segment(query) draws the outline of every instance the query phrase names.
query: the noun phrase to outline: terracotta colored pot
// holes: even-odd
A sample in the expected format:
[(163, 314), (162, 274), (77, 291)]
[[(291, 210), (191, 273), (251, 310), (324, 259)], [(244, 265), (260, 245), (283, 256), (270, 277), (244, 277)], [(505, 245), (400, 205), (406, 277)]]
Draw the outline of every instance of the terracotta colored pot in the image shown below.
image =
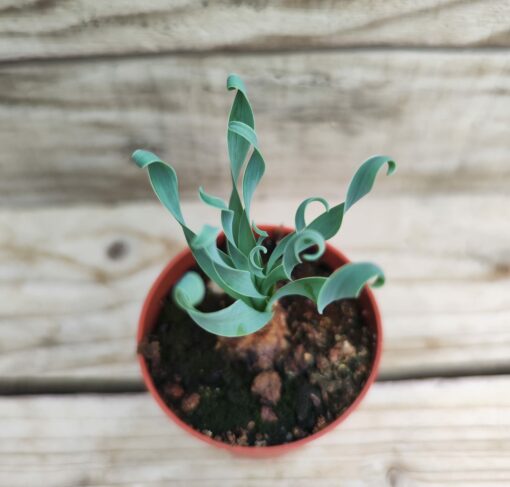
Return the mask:
[[(138, 355), (144, 381), (149, 391), (166, 414), (178, 425), (193, 436), (214, 446), (228, 450), (232, 452), (255, 457), (272, 456), (290, 451), (314, 440), (330, 431), (346, 419), (348, 415), (357, 408), (376, 378), (378, 371), (382, 348), (382, 326), (380, 314), (374, 297), (369, 288), (365, 287), (360, 296), (362, 307), (366, 312), (369, 323), (376, 333), (376, 343), (371, 371), (364, 386), (355, 400), (338, 418), (318, 432), (299, 440), (280, 445), (262, 447), (248, 446), (232, 446), (204, 435), (181, 420), (164, 401), (155, 386), (145, 359), (142, 355)], [(145, 300), (140, 317), (137, 336), (138, 345), (146, 335), (150, 333), (156, 324), (164, 299), (174, 284), (182, 277), (185, 272), (195, 265), (195, 261), (189, 249), (185, 249), (169, 262), (152, 286)], [(328, 244), (322, 260), (329, 265), (333, 270), (350, 261), (341, 252)], [(269, 225), (259, 227), (271, 234), (278, 232), (289, 233), (293, 230), (282, 226)]]

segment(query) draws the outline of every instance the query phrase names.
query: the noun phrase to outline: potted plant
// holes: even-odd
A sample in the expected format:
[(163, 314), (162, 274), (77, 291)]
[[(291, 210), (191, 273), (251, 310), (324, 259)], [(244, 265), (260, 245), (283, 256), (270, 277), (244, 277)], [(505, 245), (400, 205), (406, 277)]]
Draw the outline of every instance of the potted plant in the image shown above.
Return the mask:
[[(277, 226), (257, 226), (250, 218), (252, 196), (265, 171), (265, 165), (256, 137), (253, 113), (242, 80), (234, 74), (227, 78), (227, 88), (236, 92), (228, 122), (227, 138), (232, 187), (228, 202), (199, 189), (200, 199), (220, 212), (222, 230), (206, 225), (197, 233), (187, 226), (180, 208), (177, 177), (173, 168), (148, 151), (138, 150), (132, 156), (138, 166), (147, 169), (152, 186), (158, 198), (180, 224), (189, 247), (171, 261), (153, 285), (144, 303), (138, 329), (138, 353), (145, 382), (159, 404), (175, 422), (196, 436), (215, 445), (254, 455), (281, 452), (315, 438), (334, 427), (357, 406), (376, 376), (382, 343), (381, 321), (375, 300), (365, 284), (380, 285), (385, 281), (382, 269), (370, 262), (353, 263), (326, 242), (339, 231), (345, 213), (372, 188), (377, 172), (385, 165), (391, 175), (396, 164), (386, 156), (373, 156), (363, 163), (352, 179), (344, 202), (332, 207), (321, 197), (310, 197), (297, 207), (294, 229)], [(320, 202), (325, 210), (308, 224), (305, 219), (305, 211), (311, 202)]]

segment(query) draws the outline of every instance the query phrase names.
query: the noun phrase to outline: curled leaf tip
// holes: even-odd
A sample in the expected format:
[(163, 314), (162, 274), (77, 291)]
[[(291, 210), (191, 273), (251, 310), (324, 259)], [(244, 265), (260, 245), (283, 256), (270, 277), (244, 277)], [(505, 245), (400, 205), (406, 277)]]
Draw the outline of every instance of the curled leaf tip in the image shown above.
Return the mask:
[(397, 171), (397, 166), (396, 162), (390, 159), (388, 162), (388, 166), (387, 170), (386, 175), (389, 176), (393, 174)]
[(393, 174), (396, 170), (396, 164), (390, 157), (377, 155), (366, 160), (360, 167), (355, 174), (349, 186), (345, 203), (345, 212), (368, 193), (370, 192), (372, 188), (379, 170), (386, 164), (388, 164), (387, 175)]
[(306, 227), (305, 217), (305, 213), (307, 208), (310, 203), (317, 202), (321, 203), (324, 207), (326, 212), (330, 210), (329, 203), (324, 198), (320, 197), (311, 197), (306, 199), (301, 203), (296, 211), (295, 218), (295, 222), (296, 230), (300, 231)]
[(246, 93), (246, 88), (244, 83), (238, 74), (232, 73), (228, 76), (226, 85), (228, 90), (232, 90), (236, 89), (243, 92), (244, 93)]
[(137, 166), (141, 168), (145, 168), (149, 164), (160, 159), (156, 154), (146, 150), (138, 149), (133, 152), (131, 157), (137, 165)]
[(221, 210), (228, 210), (228, 206), (221, 198), (207, 194), (201, 185), (199, 188), (199, 197), (201, 201), (208, 205)]
[(372, 283), (372, 286), (378, 287), (384, 284), (385, 278), (383, 271), (377, 265), (367, 262), (361, 262), (359, 263), (350, 263), (346, 264), (334, 272), (327, 278), (318, 295), (317, 306), (319, 313), (322, 313), (327, 305), (334, 301), (342, 299), (358, 297), (364, 286), (368, 283)]
[(214, 244), (215, 244), (217, 238), (219, 233), (219, 228), (211, 226), (206, 224), (202, 228), (200, 232), (191, 239), (191, 247), (196, 250), (206, 248)]
[(193, 271), (188, 271), (174, 287), (173, 292), (175, 298), (181, 298), (178, 300), (184, 302), (190, 306), (195, 306), (201, 303), (205, 295), (205, 286), (203, 281), (199, 274)]
[(256, 225), (254, 221), (252, 221), (252, 228), (255, 234), (256, 234), (261, 237), (265, 237), (264, 238), (269, 236), (268, 232), (265, 231), (261, 229)]
[(316, 260), (322, 255), (325, 250), (325, 244), (323, 236), (317, 231), (309, 229), (304, 229), (303, 231), (295, 233), (289, 240), (284, 249), (282, 262), (285, 273), (288, 279), (292, 279), (292, 272), (296, 265), (301, 264), (301, 253), (314, 246), (318, 247), (317, 251), (313, 253), (303, 254), (303, 258), (306, 260)]

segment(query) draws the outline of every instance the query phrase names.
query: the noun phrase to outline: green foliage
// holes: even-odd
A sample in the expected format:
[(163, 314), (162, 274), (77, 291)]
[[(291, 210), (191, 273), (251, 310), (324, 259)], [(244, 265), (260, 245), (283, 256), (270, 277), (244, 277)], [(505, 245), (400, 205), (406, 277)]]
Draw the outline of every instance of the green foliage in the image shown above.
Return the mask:
[[(384, 166), (388, 166), (387, 175), (392, 174), (396, 168), (395, 162), (385, 156), (374, 156), (363, 162), (349, 185), (345, 201), (331, 208), (325, 199), (318, 197), (307, 198), (299, 206), (295, 215), (295, 231), (283, 238), (265, 262), (262, 255), (268, 252), (262, 244), (267, 234), (251, 222), (250, 215), (252, 197), (265, 171), (265, 163), (258, 145), (253, 113), (242, 81), (237, 75), (229, 75), (226, 88), (237, 91), (228, 120), (227, 141), (232, 185), (232, 189), (228, 203), (218, 197), (210, 195), (200, 186), (198, 195), (204, 203), (219, 210), (222, 229), (226, 239), (226, 252), (217, 247), (218, 228), (206, 225), (196, 234), (186, 225), (180, 206), (177, 177), (173, 168), (148, 151), (138, 149), (132, 156), (138, 167), (147, 169), (150, 181), (156, 195), (182, 227), (187, 242), (198, 264), (205, 274), (235, 300), (230, 306), (215, 312), (202, 312), (197, 308), (206, 293), (204, 283), (196, 272), (188, 272), (174, 287), (173, 296), (177, 305), (187, 312), (198, 325), (214, 334), (231, 337), (254, 333), (265, 325), (272, 317), (272, 306), (281, 297), (289, 295), (302, 295), (316, 302), (320, 313), (331, 302), (340, 299), (357, 297), (366, 284), (373, 281), (374, 286), (384, 284), (384, 273), (375, 264), (363, 262), (346, 264), (328, 277), (312, 277), (292, 281), (292, 271), (303, 260), (315, 260), (320, 258), (325, 250), (325, 241), (333, 237), (340, 229), (345, 212), (372, 189), (378, 171)], [(307, 225), (305, 217), (307, 206), (314, 201), (324, 205), (324, 211)], [(281, 280), (290, 281), (276, 291), (275, 284)], [(238, 188), (239, 184), (242, 189), (242, 198)]]

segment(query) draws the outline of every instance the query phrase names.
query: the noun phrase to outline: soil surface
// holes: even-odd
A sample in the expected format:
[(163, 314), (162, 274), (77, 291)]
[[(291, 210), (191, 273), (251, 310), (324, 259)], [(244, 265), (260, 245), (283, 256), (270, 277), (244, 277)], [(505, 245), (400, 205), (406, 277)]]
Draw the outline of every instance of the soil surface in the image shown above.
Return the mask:
[[(224, 338), (208, 333), (194, 323), (188, 315), (174, 304), (170, 294), (166, 299), (155, 330), (140, 344), (139, 351), (146, 359), (155, 384), (164, 400), (181, 419), (200, 432), (219, 441), (234, 445), (249, 446), (275, 445), (295, 441), (318, 431), (337, 418), (355, 399), (366, 382), (372, 366), (376, 336), (364, 319), (364, 314), (357, 300), (344, 300), (330, 304), (322, 315), (318, 314), (315, 304), (304, 297), (294, 296), (283, 298), (275, 310), (275, 318), (257, 334), (234, 339)], [(209, 285), (201, 310), (209, 311), (223, 308), (231, 302), (231, 298)], [(320, 262), (300, 264), (295, 270), (295, 278), (316, 275), (327, 276), (332, 271)], [(267, 239), (265, 245), (271, 250), (275, 243)]]

